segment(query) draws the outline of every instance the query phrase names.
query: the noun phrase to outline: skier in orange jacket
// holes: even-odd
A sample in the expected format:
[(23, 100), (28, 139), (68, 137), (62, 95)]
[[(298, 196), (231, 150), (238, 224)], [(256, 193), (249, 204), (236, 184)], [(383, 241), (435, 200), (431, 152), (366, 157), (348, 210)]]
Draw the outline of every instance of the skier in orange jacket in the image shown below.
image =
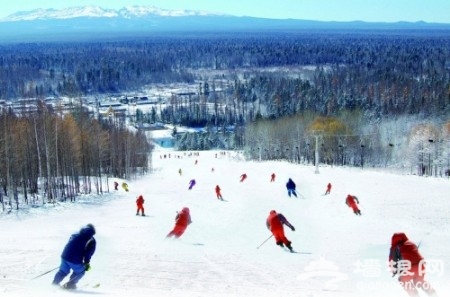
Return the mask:
[(177, 214), (175, 218), (175, 225), (172, 231), (171, 230), (167, 236), (167, 237), (171, 237), (174, 236), (175, 238), (179, 238), (184, 233), (187, 228), (188, 225), (192, 223), (190, 213), (190, 211), (188, 207), (184, 207), (181, 211), (182, 212), (177, 212)]
[(139, 195), (137, 199), (136, 200), (137, 210), (136, 215), (139, 215), (140, 210), (141, 211), (141, 215), (144, 216), (145, 216), (143, 204), (144, 204), (144, 199), (142, 195)]
[(275, 210), (271, 210), (269, 215), (266, 220), (266, 224), (267, 228), (271, 231), (275, 239), (277, 245), (284, 247), (284, 244), (292, 253), (293, 251), (291, 244), (291, 241), (288, 240), (285, 235), (283, 225), (288, 226), (293, 232), (295, 229), (284, 216), (283, 214), (279, 213), (278, 214)]
[(352, 207), (353, 212), (357, 215), (361, 215), (361, 212), (358, 207), (357, 204), (359, 204), (359, 201), (357, 197), (349, 194), (348, 195), (346, 199), (346, 203), (351, 209)]

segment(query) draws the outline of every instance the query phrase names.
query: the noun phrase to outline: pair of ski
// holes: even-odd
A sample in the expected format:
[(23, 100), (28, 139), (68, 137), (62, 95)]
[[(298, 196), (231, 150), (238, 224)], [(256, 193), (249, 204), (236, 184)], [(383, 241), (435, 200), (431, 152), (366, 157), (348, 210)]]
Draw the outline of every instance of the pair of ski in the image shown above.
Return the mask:
[(68, 288), (63, 285), (59, 287), (62, 289), (69, 292), (79, 292), (85, 289), (91, 288), (94, 289), (100, 287), (100, 283), (98, 283), (93, 285), (89, 284), (85, 284), (79, 287), (75, 288)]
[(309, 252), (302, 252), (296, 251), (292, 249), (293, 250), (289, 250), (289, 249), (285, 247), (281, 247), (283, 250), (289, 253), (302, 254), (312, 254)]

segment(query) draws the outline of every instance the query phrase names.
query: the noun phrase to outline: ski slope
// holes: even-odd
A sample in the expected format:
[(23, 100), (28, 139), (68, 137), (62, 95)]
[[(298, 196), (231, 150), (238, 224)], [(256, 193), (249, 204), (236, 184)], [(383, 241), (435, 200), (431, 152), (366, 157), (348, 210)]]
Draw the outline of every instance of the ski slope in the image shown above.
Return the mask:
[[(450, 181), (446, 179), (399, 175), (359, 168), (321, 167), (319, 175), (314, 173), (315, 167), (278, 162), (247, 162), (240, 153), (200, 152), (198, 156), (167, 150), (154, 152), (152, 173), (137, 180), (128, 181), (130, 192), (112, 190), (115, 179), (108, 179), (111, 192), (100, 197), (82, 196), (77, 203), (60, 203), (54, 206), (40, 207), (0, 214), (0, 296), (13, 297), (34, 296), (64, 296), (76, 293), (95, 296), (158, 296), (162, 297), (245, 296), (347, 296), (408, 296), (386, 268), (391, 236), (395, 232), (405, 232), (414, 242), (419, 243), (422, 254), (432, 262), (434, 268), (427, 277), (436, 288), (439, 295), (444, 296), (450, 290), (448, 268), (450, 263), (448, 248), (450, 241), (450, 195)], [(80, 282), (77, 292), (68, 292), (50, 285), (56, 270), (35, 279), (39, 275), (59, 266), (60, 254), (70, 235), (88, 222), (96, 226), (97, 250), (91, 261), (92, 268)], [(265, 226), (265, 221), (271, 209), (283, 213), (297, 230), (284, 229), (297, 253), (290, 253), (276, 246), (273, 237), (261, 245), (271, 234)], [(173, 228), (175, 213), (185, 206), (190, 208), (193, 223), (180, 239), (165, 239), (166, 234)], [(357, 216), (344, 204), (347, 193), (359, 197), (362, 216)], [(289, 177), (297, 184), (299, 198), (288, 198), (285, 185)], [(142, 193), (145, 199), (145, 217), (136, 216), (135, 198)], [(216, 200), (214, 189), (219, 184), (225, 201)], [(330, 195), (323, 196), (329, 181), (333, 186)], [(196, 179), (196, 184), (192, 190), (188, 190), (190, 179)], [(239, 178), (244, 172), (249, 176), (243, 183), (239, 182)], [(271, 173), (276, 173), (276, 182), (270, 182)]]

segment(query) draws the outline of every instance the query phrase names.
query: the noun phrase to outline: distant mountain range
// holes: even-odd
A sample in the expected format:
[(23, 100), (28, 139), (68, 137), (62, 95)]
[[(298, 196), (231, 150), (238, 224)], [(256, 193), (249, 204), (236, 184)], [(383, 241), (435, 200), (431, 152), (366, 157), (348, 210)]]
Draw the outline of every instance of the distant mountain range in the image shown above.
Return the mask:
[(39, 9), (14, 13), (0, 20), (0, 41), (26, 42), (31, 41), (110, 38), (122, 36), (175, 32), (237, 32), (277, 31), (320, 30), (441, 30), (450, 31), (450, 24), (418, 22), (372, 23), (359, 21), (349, 22), (327, 22), (292, 19), (273, 19), (250, 17), (242, 17), (202, 11), (182, 10), (169, 10), (157, 8), (153, 6), (127, 6), (119, 10), (107, 9), (96, 6), (82, 6), (58, 10), (54, 9)]
[(126, 6), (119, 10), (105, 9), (98, 6), (83, 6), (81, 7), (72, 7), (59, 10), (53, 9), (37, 9), (29, 11), (17, 12), (6, 17), (7, 18), (0, 19), (0, 22), (27, 21), (61, 19), (70, 19), (83, 17), (100, 18), (124, 18), (128, 19), (137, 18), (141, 18), (153, 16), (180, 17), (181, 16), (206, 16), (219, 15), (217, 14), (202, 11), (182, 10), (172, 10), (162, 9), (152, 6)]

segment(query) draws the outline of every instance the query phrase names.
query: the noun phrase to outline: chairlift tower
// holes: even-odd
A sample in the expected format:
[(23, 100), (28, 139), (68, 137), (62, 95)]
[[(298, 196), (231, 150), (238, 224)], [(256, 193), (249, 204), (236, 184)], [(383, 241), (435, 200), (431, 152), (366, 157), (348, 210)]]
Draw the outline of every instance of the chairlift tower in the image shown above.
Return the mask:
[(319, 174), (319, 156), (320, 158), (319, 149), (319, 139), (322, 135), (323, 130), (313, 130), (311, 135), (315, 137), (315, 174)]

